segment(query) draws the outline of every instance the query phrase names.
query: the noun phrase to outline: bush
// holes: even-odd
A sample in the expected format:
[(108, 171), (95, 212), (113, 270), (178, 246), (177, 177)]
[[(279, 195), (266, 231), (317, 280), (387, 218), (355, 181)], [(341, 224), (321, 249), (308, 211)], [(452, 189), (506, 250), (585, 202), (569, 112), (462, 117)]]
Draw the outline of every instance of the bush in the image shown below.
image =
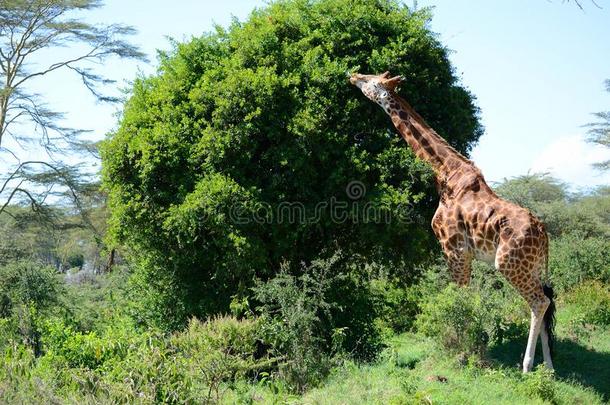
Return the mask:
[[(458, 84), (445, 48), (428, 28), (431, 13), (426, 9), (414, 11), (396, 1), (358, 0), (277, 1), (252, 13), (248, 20), (175, 46), (173, 51), (162, 56), (158, 75), (136, 80), (118, 129), (102, 146), (104, 185), (109, 194), (110, 226), (113, 237), (126, 244), (138, 273), (148, 317), (165, 328), (182, 327), (190, 315), (201, 316), (228, 311), (233, 296), (246, 294), (256, 278), (270, 280), (283, 262), (289, 262), (296, 273), (301, 262), (310, 263), (329, 245), (341, 249), (348, 255), (404, 264), (410, 272), (436, 248), (431, 234), (420, 224), (429, 222), (434, 208), (431, 171), (406, 148), (402, 139), (387, 134), (394, 129), (387, 115), (346, 82), (347, 71), (380, 72), (389, 69), (408, 78), (401, 90), (428, 122), (456, 148), (466, 154), (482, 133), (472, 95)], [(352, 180), (361, 182), (366, 192), (358, 201), (347, 198), (345, 190)], [(363, 220), (363, 209), (377, 206), (385, 218), (382, 224)], [(346, 205), (346, 218), (338, 217), (322, 205), (334, 201)], [(410, 207), (407, 218), (399, 207)], [(281, 208), (296, 209), (292, 216)]]
[(77, 331), (72, 325), (65, 323), (61, 318), (53, 318), (45, 322), (43, 337), (44, 349), (47, 356), (61, 358), (69, 367), (95, 369), (102, 367), (111, 360), (121, 359), (125, 357), (129, 350), (129, 345), (133, 343), (133, 339), (139, 335), (128, 319), (115, 319), (111, 328), (100, 334), (94, 331), (88, 332)]
[(528, 373), (524, 375), (524, 383), (523, 387), (526, 393), (531, 397), (540, 399), (551, 404), (557, 404), (558, 402), (554, 377), (554, 372), (548, 369), (542, 364), (537, 367), (535, 371)]
[(195, 319), (191, 320), (186, 331), (174, 335), (170, 342), (181, 357), (188, 360), (186, 366), (189, 371), (195, 373), (195, 381), (202, 387), (207, 388), (207, 396), (203, 396), (204, 402), (219, 401), (222, 395), (222, 385), (241, 380), (270, 365), (270, 361), (266, 358), (260, 359), (255, 358), (259, 344), (260, 326), (258, 320), (239, 320), (229, 317), (219, 317), (206, 322), (202, 322)]
[(325, 299), (329, 285), (324, 274), (320, 277), (306, 274), (298, 278), (283, 272), (270, 281), (255, 288), (255, 298), (262, 303), (258, 308), (262, 318), (263, 337), (273, 355), (282, 359), (279, 369), (279, 377), (287, 382), (295, 391), (302, 392), (308, 387), (319, 383), (329, 370), (332, 362), (324, 319), (329, 320), (331, 305)]
[(610, 196), (607, 189), (602, 187), (584, 194), (574, 193), (569, 192), (569, 185), (546, 174), (536, 173), (516, 177), (502, 182), (494, 186), (495, 191), (502, 197), (529, 209), (543, 221), (547, 231), (553, 238), (572, 233), (578, 234), (584, 237), (610, 237), (610, 222), (607, 214), (610, 203)]
[(67, 283), (65, 287), (65, 294), (62, 300), (62, 306), (66, 312), (65, 317), (76, 330), (83, 332), (95, 331), (99, 334), (104, 332), (107, 328), (112, 327), (116, 321), (130, 316), (136, 323), (140, 324), (142, 308), (137, 307), (132, 284), (130, 280), (131, 274), (126, 266), (116, 265), (111, 273), (99, 274), (88, 274), (87, 278), (77, 283)]
[(391, 334), (400, 333), (411, 330), (414, 325), (417, 314), (420, 312), (420, 295), (418, 290), (415, 286), (410, 288), (400, 284), (383, 278), (372, 280), (371, 285), (371, 289), (376, 301), (378, 319), (383, 327), (389, 328)]
[(11, 315), (17, 307), (24, 305), (30, 305), (39, 310), (44, 310), (49, 308), (58, 303), (61, 292), (61, 286), (58, 274), (52, 267), (40, 265), (36, 263), (28, 261), (18, 261), (0, 267), (0, 317), (7, 317)]
[(587, 280), (595, 280), (605, 283), (610, 283), (610, 255), (608, 255), (609, 242), (607, 238), (585, 238), (579, 235), (573, 234), (568, 234), (559, 238), (551, 239), (550, 250), (549, 268), (553, 283), (560, 291), (566, 291)]
[(268, 282), (259, 284), (254, 290), (256, 299), (260, 304), (257, 309), (262, 318), (263, 334), (272, 354), (284, 360), (280, 363), (279, 374), (295, 391), (301, 392), (320, 382), (335, 362), (334, 358), (348, 353), (359, 359), (372, 359), (381, 347), (380, 332), (375, 324), (376, 310), (373, 296), (367, 284), (350, 274), (348, 270), (351, 266), (342, 261), (341, 255), (337, 254), (331, 260), (315, 260), (311, 266), (303, 269), (303, 274), (299, 276), (288, 274), (286, 265), (280, 274)]
[(455, 351), (481, 354), (485, 352), (489, 339), (489, 335), (486, 329), (488, 323), (486, 309), (482, 304), (480, 296), (471, 289), (458, 287), (454, 284), (450, 284), (442, 292), (426, 301), (422, 307), (422, 312), (418, 317), (416, 323), (418, 331), (439, 341), (444, 347)]
[(31, 261), (20, 261), (10, 263), (0, 267), (0, 322), (0, 334), (8, 339), (0, 341), (0, 347), (18, 342), (23, 343), (33, 349), (36, 354), (40, 354), (41, 349), (40, 345), (41, 321), (46, 314), (59, 307), (60, 300), (64, 293), (59, 277), (54, 269), (47, 266), (43, 266)]
[(79, 332), (57, 320), (48, 323), (44, 341), (45, 354), (37, 358), (23, 345), (9, 347), (4, 350), (3, 362), (0, 366), (0, 397), (10, 403), (35, 403), (46, 402), (52, 399), (56, 402), (95, 403), (203, 403), (218, 402), (222, 399), (223, 391), (237, 380), (251, 377), (264, 368), (269, 368), (270, 360), (264, 357), (257, 358), (259, 323), (255, 320), (239, 320), (229, 317), (222, 317), (203, 322), (193, 319), (186, 330), (169, 336), (150, 331), (139, 331), (127, 319), (117, 320), (114, 328), (106, 330), (103, 334)]
[(490, 345), (498, 344), (527, 334), (529, 323), (529, 319), (525, 301), (513, 291), (507, 283), (492, 275), (488, 281), (483, 269), (488, 266), (480, 266), (482, 269), (476, 269), (477, 277), (473, 278), (472, 286), (463, 288), (451, 283), (438, 293), (425, 296), (421, 307), (421, 314), (417, 316), (416, 324), (417, 330), (427, 336), (432, 337), (447, 349), (457, 352), (484, 355)]
[(574, 308), (581, 318), (586, 323), (602, 326), (610, 326), (610, 286), (607, 284), (603, 284), (597, 281), (589, 281), (576, 287), (566, 294), (565, 301), (570, 304), (574, 304)]

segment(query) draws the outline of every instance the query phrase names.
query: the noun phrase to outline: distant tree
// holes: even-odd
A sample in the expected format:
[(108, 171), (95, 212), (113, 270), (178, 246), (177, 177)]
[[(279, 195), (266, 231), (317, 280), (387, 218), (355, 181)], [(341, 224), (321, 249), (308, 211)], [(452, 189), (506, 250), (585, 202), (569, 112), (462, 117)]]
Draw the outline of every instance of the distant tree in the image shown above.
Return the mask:
[(566, 184), (546, 173), (528, 173), (528, 174), (515, 177), (510, 179), (506, 179), (502, 182), (494, 185), (494, 189), (498, 195), (527, 208), (533, 209), (541, 203), (549, 203), (559, 201), (564, 201), (568, 195)]
[[(588, 140), (595, 144), (610, 148), (610, 111), (604, 111), (593, 114), (600, 120), (597, 122), (588, 124), (589, 130), (588, 132), (589, 136)], [(610, 160), (605, 161), (596, 163), (593, 165), (602, 170), (610, 170)], [(607, 92), (610, 92), (610, 80), (606, 80), (605, 84)]]
[[(9, 204), (25, 201), (40, 213), (44, 212), (46, 201), (51, 198), (56, 201), (63, 198), (76, 203), (76, 208), (81, 209), (78, 194), (84, 188), (88, 188), (90, 181), (76, 166), (63, 164), (58, 156), (85, 152), (96, 153), (96, 144), (82, 140), (83, 129), (62, 126), (64, 114), (47, 105), (43, 96), (36, 91), (36, 79), (49, 76), (57, 70), (71, 70), (87, 89), (100, 101), (117, 101), (116, 97), (104, 94), (103, 87), (113, 82), (93, 68), (111, 57), (143, 59), (144, 55), (134, 46), (125, 41), (125, 37), (134, 33), (134, 28), (121, 25), (91, 25), (76, 13), (101, 7), (103, 3), (98, 0), (0, 0), (0, 158), (14, 160), (12, 169), (0, 174), (4, 179), (0, 183), (0, 213), (4, 212)], [(15, 148), (30, 150), (36, 148), (44, 150), (49, 159), (19, 161), (19, 152)], [(19, 146), (11, 149), (6, 142), (10, 139)]]
[[(7, 328), (16, 331), (19, 340), (34, 350), (36, 354), (40, 354), (41, 347), (39, 314), (46, 314), (58, 308), (63, 291), (62, 286), (54, 268), (27, 261), (18, 261), (5, 265), (0, 265), (0, 320), (9, 321), (12, 327)], [(8, 342), (0, 342), (0, 348)]]
[(496, 193), (505, 198), (527, 208), (543, 220), (550, 235), (555, 237), (565, 234), (575, 233), (583, 237), (610, 237), (610, 219), (608, 212), (610, 205), (610, 195), (604, 187), (586, 194), (573, 193), (569, 192), (568, 185), (549, 175), (537, 173), (520, 176), (507, 180), (494, 186)]

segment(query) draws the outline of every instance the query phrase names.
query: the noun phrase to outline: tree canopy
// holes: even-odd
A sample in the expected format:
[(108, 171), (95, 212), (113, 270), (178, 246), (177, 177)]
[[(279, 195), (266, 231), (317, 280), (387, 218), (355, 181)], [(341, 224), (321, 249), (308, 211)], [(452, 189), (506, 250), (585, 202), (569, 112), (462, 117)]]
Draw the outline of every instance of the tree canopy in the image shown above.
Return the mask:
[(414, 267), (430, 258), (429, 252), (436, 247), (427, 225), (437, 204), (430, 171), (395, 134), (387, 116), (346, 82), (349, 71), (370, 73), (388, 70), (407, 78), (400, 92), (444, 138), (466, 155), (482, 133), (473, 96), (458, 81), (445, 48), (428, 26), (432, 14), (426, 9), (414, 11), (396, 1), (361, 0), (278, 1), (253, 12), (248, 19), (174, 46), (173, 51), (161, 54), (158, 74), (136, 79), (118, 128), (102, 145), (103, 181), (109, 196), (111, 235), (126, 246), (130, 257), (139, 267), (138, 277), (152, 315), (168, 326), (181, 325), (189, 314), (201, 315), (227, 310), (233, 296), (247, 296), (254, 279), (272, 277), (286, 261), (297, 272), (301, 265), (341, 249), (346, 258), (394, 263), (406, 278)]

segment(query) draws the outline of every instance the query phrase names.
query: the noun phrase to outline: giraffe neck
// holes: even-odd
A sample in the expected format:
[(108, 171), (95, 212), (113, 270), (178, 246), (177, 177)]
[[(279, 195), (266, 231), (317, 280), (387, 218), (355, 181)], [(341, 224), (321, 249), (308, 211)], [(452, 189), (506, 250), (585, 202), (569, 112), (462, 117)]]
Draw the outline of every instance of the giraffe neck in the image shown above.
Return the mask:
[(393, 92), (389, 92), (387, 97), (380, 102), (380, 104), (391, 118), (393, 123), (405, 141), (410, 145), (417, 157), (426, 161), (431, 165), (439, 180), (446, 180), (459, 169), (463, 170), (471, 168), (477, 172), (479, 172), (473, 163), (453, 148), (429, 126), (419, 114), (403, 99)]

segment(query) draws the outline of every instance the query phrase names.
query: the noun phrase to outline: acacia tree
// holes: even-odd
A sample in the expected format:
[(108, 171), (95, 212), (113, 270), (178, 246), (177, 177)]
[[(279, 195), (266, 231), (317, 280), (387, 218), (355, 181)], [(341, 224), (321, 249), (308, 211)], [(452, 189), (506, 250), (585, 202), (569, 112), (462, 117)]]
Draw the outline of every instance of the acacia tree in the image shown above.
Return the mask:
[[(100, 0), (0, 0), (0, 157), (11, 166), (0, 185), (0, 215), (10, 204), (20, 201), (28, 201), (37, 213), (47, 212), (45, 203), (51, 195), (56, 202), (59, 198), (65, 198), (75, 203), (78, 210), (83, 211), (82, 201), (78, 197), (79, 192), (90, 187), (90, 178), (75, 165), (66, 165), (59, 159), (62, 155), (86, 152), (96, 154), (96, 144), (82, 140), (81, 136), (86, 130), (79, 128), (71, 128), (63, 125), (64, 113), (48, 106), (43, 96), (36, 92), (36, 80), (51, 75), (58, 70), (70, 70), (99, 101), (106, 102), (118, 101), (116, 97), (104, 93), (104, 86), (113, 82), (97, 72), (95, 66), (104, 63), (111, 57), (144, 59), (144, 55), (124, 38), (134, 33), (134, 28), (122, 25), (91, 25), (76, 13), (92, 10), (103, 6)], [(41, 148), (48, 159), (20, 161), (18, 149), (26, 149)], [(61, 48), (64, 52), (50, 52)], [(43, 51), (44, 57), (38, 58)]]

